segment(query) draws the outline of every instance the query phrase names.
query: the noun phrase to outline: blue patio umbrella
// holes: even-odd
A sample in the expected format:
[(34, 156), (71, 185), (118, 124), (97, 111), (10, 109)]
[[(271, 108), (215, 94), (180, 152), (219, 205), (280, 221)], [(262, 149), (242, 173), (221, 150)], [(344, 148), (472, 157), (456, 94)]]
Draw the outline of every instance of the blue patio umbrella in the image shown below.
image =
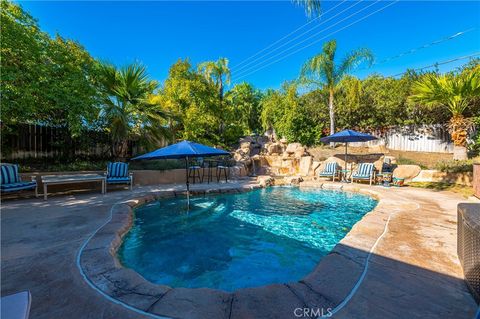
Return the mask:
[(184, 140), (184, 141), (164, 147), (143, 155), (137, 156), (131, 160), (143, 160), (166, 159), (185, 159), (186, 175), (187, 199), (187, 203), (189, 206), (189, 177), (188, 175), (189, 159), (193, 158), (215, 156), (222, 156), (229, 155), (229, 153), (223, 150), (218, 149), (190, 141)]
[(352, 130), (344, 130), (342, 131), (320, 139), (322, 143), (340, 142), (345, 143), (345, 166), (347, 162), (347, 154), (348, 142), (364, 142), (378, 139), (376, 137), (369, 134), (359, 132)]

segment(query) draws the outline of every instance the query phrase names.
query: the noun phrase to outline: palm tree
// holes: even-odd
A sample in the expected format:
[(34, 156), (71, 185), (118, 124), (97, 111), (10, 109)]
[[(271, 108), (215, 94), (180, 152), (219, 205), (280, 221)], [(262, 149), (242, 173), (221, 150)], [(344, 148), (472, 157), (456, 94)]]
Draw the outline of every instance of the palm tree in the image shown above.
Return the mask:
[(309, 17), (316, 16), (314, 15), (319, 15), (321, 11), (321, 2), (318, 0), (291, 0), (296, 4), (301, 5), (305, 7), (306, 15)]
[(468, 131), (472, 124), (472, 121), (464, 116), (465, 111), (472, 106), (473, 100), (480, 95), (480, 72), (473, 70), (459, 75), (450, 74), (446, 75), (426, 74), (417, 81), (413, 83), (411, 100), (431, 108), (440, 106), (445, 108), (451, 115), (449, 122), (448, 128), (455, 146), (463, 148), (462, 154), (457, 156), (466, 158), (466, 150)]
[[(201, 63), (197, 66), (198, 72), (204, 75), (205, 79), (211, 84), (218, 90), (218, 94), (220, 109), (224, 108), (223, 107), (224, 93), (224, 88), (225, 84), (230, 84), (230, 78), (231, 74), (230, 70), (228, 66), (229, 61), (225, 58), (220, 58), (216, 61), (208, 61)], [(219, 130), (222, 137), (223, 142), (225, 142), (224, 134), (225, 128), (225, 120), (223, 116), (223, 112), (220, 112), (220, 126)]]
[(372, 64), (373, 60), (373, 55), (369, 49), (363, 48), (352, 51), (344, 57), (340, 64), (336, 65), (335, 61), (335, 57), (337, 45), (335, 40), (331, 40), (323, 45), (322, 52), (309, 59), (302, 67), (300, 74), (299, 83), (306, 85), (311, 85), (328, 90), (329, 98), (330, 135), (335, 133), (334, 95), (340, 83), (344, 76), (364, 62)]
[(107, 130), (110, 134), (112, 143), (111, 146), (112, 155), (117, 159), (123, 159), (126, 157), (128, 148), (128, 140), (132, 138), (138, 138), (147, 146), (158, 145), (169, 132), (163, 124), (165, 119), (169, 117), (168, 113), (162, 110), (158, 104), (152, 102), (151, 95), (158, 85), (157, 82), (149, 79), (144, 66), (135, 63), (119, 69), (110, 64), (102, 63), (99, 67), (99, 74), (98, 81), (103, 105), (101, 116), (106, 124)]
[(228, 66), (229, 61), (225, 58), (220, 58), (216, 61), (207, 61), (199, 64), (197, 68), (200, 73), (203, 74), (207, 81), (213, 84), (217, 88), (219, 93), (219, 97), (222, 102), (223, 98), (223, 93), (225, 84), (230, 84), (230, 78), (231, 74), (230, 70)]

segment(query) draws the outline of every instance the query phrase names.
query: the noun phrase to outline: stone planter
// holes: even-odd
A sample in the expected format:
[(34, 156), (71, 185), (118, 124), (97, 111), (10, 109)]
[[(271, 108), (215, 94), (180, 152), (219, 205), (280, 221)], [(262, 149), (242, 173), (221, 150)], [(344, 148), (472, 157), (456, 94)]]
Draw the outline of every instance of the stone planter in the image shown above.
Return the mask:
[(468, 159), (466, 147), (458, 146), (454, 146), (453, 155), (453, 159), (456, 160), (464, 160)]
[(475, 163), (473, 167), (473, 183), (474, 193), (476, 197), (480, 198), (480, 163)]

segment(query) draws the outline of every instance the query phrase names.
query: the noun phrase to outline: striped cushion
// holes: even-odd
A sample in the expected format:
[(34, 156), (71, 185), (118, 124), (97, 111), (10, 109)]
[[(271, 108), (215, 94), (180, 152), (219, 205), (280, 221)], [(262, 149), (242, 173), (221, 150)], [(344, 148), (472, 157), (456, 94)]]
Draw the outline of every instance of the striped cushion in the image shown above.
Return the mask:
[(357, 172), (353, 175), (356, 177), (369, 177), (373, 174), (374, 164), (372, 163), (361, 163), (357, 170)]
[(130, 177), (107, 177), (107, 183), (130, 183)]
[(127, 163), (119, 162), (109, 162), (107, 168), (107, 178), (112, 177), (127, 177), (129, 176), (128, 169), (128, 165)]
[(0, 184), (11, 184), (16, 183), (21, 181), (21, 180), (18, 174), (18, 165), (14, 164), (2, 164), (1, 167), (1, 177)]
[(34, 182), (19, 182), (8, 184), (3, 184), (0, 186), (1, 190), (6, 191), (12, 191), (26, 189), (32, 189), (36, 187), (36, 182), (32, 181)]
[(335, 162), (331, 162), (327, 163), (323, 172), (324, 173), (328, 174), (332, 174), (336, 172), (337, 167), (337, 163)]

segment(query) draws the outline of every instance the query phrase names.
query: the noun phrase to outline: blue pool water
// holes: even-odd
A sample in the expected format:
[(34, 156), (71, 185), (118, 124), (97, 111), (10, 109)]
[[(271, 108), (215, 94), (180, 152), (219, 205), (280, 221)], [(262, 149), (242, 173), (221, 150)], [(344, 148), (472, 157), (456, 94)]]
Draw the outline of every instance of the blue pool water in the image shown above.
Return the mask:
[(123, 265), (133, 269), (150, 281), (175, 287), (207, 287), (230, 291), (240, 288), (299, 280), (313, 269), (320, 259), (328, 253), (363, 215), (375, 207), (377, 201), (367, 196), (347, 192), (289, 187), (273, 187), (240, 194), (213, 195), (192, 198), (190, 211), (186, 211), (185, 199), (174, 198), (156, 201), (135, 209), (134, 225), (126, 236), (118, 254)]

